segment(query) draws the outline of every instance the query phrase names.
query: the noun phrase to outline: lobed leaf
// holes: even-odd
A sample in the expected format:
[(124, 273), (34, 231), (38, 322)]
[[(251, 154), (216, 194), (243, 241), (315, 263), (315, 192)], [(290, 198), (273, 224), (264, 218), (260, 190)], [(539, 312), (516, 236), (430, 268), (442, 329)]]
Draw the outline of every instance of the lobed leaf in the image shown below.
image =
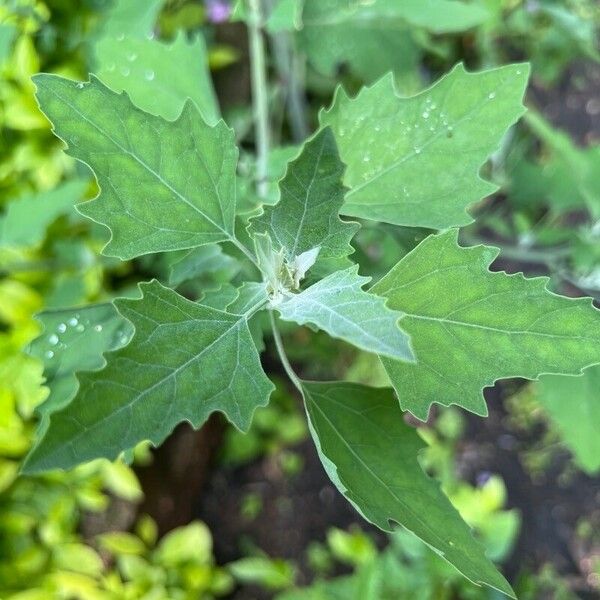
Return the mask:
[(404, 312), (400, 324), (411, 337), (417, 361), (414, 365), (381, 358), (403, 407), (424, 421), (433, 402), (446, 406), (455, 404), (480, 415), (487, 415), (487, 410), (481, 390), (501, 378), (520, 377), (534, 379), (543, 373), (576, 374), (586, 367), (600, 362), (600, 315), (588, 299), (571, 299), (558, 296), (546, 290), (547, 278), (526, 279), (522, 274), (508, 275), (503, 272), (490, 272), (488, 268), (498, 253), (498, 249), (481, 246), (464, 248), (457, 245), (457, 231), (451, 231), (428, 237), (403, 259), (370, 290), (386, 298), (388, 307)]
[(179, 422), (186, 421), (198, 428), (214, 410), (223, 412), (236, 427), (247, 431), (255, 408), (266, 405), (273, 386), (264, 373), (244, 315), (233, 315), (186, 300), (175, 292), (155, 282), (140, 285), (143, 295), (140, 300), (116, 300), (118, 311), (133, 324), (136, 333), (128, 346), (106, 356), (107, 366), (101, 371), (79, 375), (80, 388), (78, 395), (66, 408), (51, 415), (48, 431), (27, 457), (23, 470), (30, 473), (59, 468), (65, 469), (98, 457), (115, 458), (123, 451), (144, 440), (149, 440), (155, 445), (159, 445)]
[(177, 121), (171, 122), (148, 114), (135, 107), (126, 95), (113, 92), (92, 75), (90, 83), (77, 83), (54, 75), (42, 74), (34, 77), (41, 108), (53, 123), (55, 133), (68, 144), (69, 154), (93, 168), (101, 190), (100, 197), (77, 206), (81, 213), (108, 227), (113, 234), (103, 253), (127, 259), (148, 253), (192, 248), (206, 244), (234, 239), (236, 150), (233, 133), (221, 120), (214, 128), (206, 124), (192, 103), (187, 103)]
[(385, 77), (371, 87), (363, 89), (356, 98), (350, 99), (343, 90), (339, 90), (330, 109), (321, 113), (321, 124), (333, 128), (342, 160), (347, 166), (344, 182), (350, 189), (341, 210), (342, 214), (400, 225), (442, 229), (466, 224), (473, 221), (466, 211), (467, 206), (496, 191), (496, 186), (482, 179), (478, 173), (483, 163), (496, 149), (507, 130), (524, 112), (522, 101), (529, 70), (528, 65), (513, 65), (476, 73), (467, 73), (460, 64), (430, 88), (414, 97), (402, 98), (395, 93), (392, 75)]
[(339, 218), (339, 211), (343, 203), (344, 191), (342, 180), (344, 166), (340, 160), (333, 134), (329, 128), (325, 128), (305, 144), (299, 156), (289, 164), (286, 174), (280, 184), (280, 199), (275, 206), (265, 206), (263, 214), (252, 220), (252, 232), (260, 234), (269, 234), (275, 251), (283, 250), (286, 258), (290, 261), (306, 252), (319, 248), (319, 259), (325, 259), (343, 257), (353, 252), (350, 241), (360, 226), (356, 223), (346, 223)]
[(204, 39), (200, 36), (189, 42), (183, 34), (179, 34), (172, 43), (166, 43), (145, 37), (135, 37), (118, 35), (104, 38), (98, 42), (95, 49), (98, 62), (97, 76), (115, 92), (126, 91), (132, 102), (140, 109), (169, 120), (174, 120), (179, 116), (188, 98), (193, 101), (206, 122), (214, 126), (219, 119), (219, 110), (208, 67), (208, 55)]

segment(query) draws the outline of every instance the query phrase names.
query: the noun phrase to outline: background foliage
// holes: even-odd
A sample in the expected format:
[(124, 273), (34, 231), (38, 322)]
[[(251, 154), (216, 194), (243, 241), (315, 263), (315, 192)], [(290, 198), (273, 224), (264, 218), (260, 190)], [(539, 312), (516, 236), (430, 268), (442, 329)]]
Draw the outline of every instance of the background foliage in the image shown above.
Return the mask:
[[(97, 461), (70, 471), (32, 477), (17, 474), (21, 461), (34, 442), (36, 423), (45, 421), (75, 380), (67, 356), (85, 347), (87, 370), (102, 366), (102, 352), (125, 345), (130, 335), (126, 322), (115, 322), (87, 305), (135, 294), (135, 284), (151, 275), (219, 307), (239, 274), (234, 247), (229, 255), (213, 245), (122, 261), (99, 253), (107, 241), (106, 230), (75, 213), (72, 205), (95, 196), (96, 184), (85, 167), (65, 155), (36, 103), (31, 76), (41, 70), (83, 81), (91, 71), (115, 91), (126, 90), (138, 108), (171, 120), (179, 115), (188, 96), (210, 125), (223, 113), (240, 146), (241, 160), (228, 185), (238, 178), (239, 201), (250, 216), (258, 201), (250, 184), (257, 168), (251, 151), (250, 112), (244, 92), (229, 98), (224, 76), (247, 61), (244, 43), (223, 44), (221, 20), (230, 12), (225, 2), (195, 2), (21, 1), (12, 0), (0, 7), (0, 206), (0, 403), (0, 596), (10, 598), (190, 598), (219, 596), (257, 585), (264, 590), (286, 589), (307, 578), (290, 564), (249, 546), (224, 568), (214, 566), (210, 532), (198, 521), (160, 538), (152, 518), (136, 512), (144, 492), (133, 469), (124, 462)], [(317, 116), (319, 106), (329, 105), (335, 85), (342, 82), (350, 96), (391, 70), (402, 95), (417, 93), (462, 59), (473, 69), (529, 59), (535, 86), (525, 121), (511, 131), (484, 170), (497, 195), (475, 207), (476, 223), (464, 229), (464, 242), (494, 241), (509, 269), (551, 274), (552, 289), (571, 295), (598, 295), (598, 154), (593, 122), (585, 140), (555, 126), (535, 108), (544, 106), (544, 93), (566, 100), (594, 81), (588, 71), (598, 58), (596, 35), (599, 7), (588, 1), (550, 2), (503, 1), (402, 3), (380, 2), (383, 18), (367, 19), (371, 8), (337, 0), (276, 3), (266, 25), (274, 53), (269, 101), (282, 126), (271, 133), (276, 143), (268, 164), (268, 197), (274, 205), (280, 193), (276, 185), (310, 125), (327, 124), (339, 133), (361, 102), (384, 109), (392, 79), (383, 79), (352, 100), (339, 94), (332, 109)], [(309, 589), (283, 591), (282, 598), (368, 598), (409, 597), (418, 590), (432, 598), (489, 596), (492, 592), (473, 587), (406, 532), (393, 533), (389, 542), (360, 531), (334, 529), (309, 549), (307, 561), (319, 581)], [(598, 471), (596, 367), (579, 378), (547, 376), (517, 392), (505, 417), (520, 431), (544, 431), (544, 438), (523, 450), (523, 462), (534, 478), (547, 472), (560, 442), (574, 454), (561, 483), (566, 484), (577, 467), (592, 476)], [(439, 410), (422, 434), (428, 446), (420, 459), (483, 542), (494, 561), (509, 557), (522, 518), (515, 509), (505, 510), (506, 488), (497, 475), (469, 483), (460, 478), (463, 417), (451, 409)], [(247, 438), (229, 427), (219, 450), (220, 469), (267, 457), (292, 480), (302, 468), (302, 456), (288, 449), (307, 435), (296, 403), (279, 381), (277, 396), (269, 407), (259, 409)], [(514, 578), (515, 589), (522, 598), (568, 597), (598, 591), (597, 515), (582, 515), (569, 543), (583, 548), (576, 577), (562, 581), (550, 567)], [(387, 382), (384, 372), (360, 356), (309, 331), (288, 334), (298, 343), (291, 356), (306, 378), (334, 374), (370, 384)], [(378, 279), (420, 241), (418, 230), (365, 225), (353, 243), (363, 272)], [(377, 167), (378, 132), (358, 128), (339, 149), (347, 168), (343, 183), (353, 188)], [(409, 148), (415, 159), (409, 170), (393, 173), (406, 182), (406, 195), (418, 194), (427, 174), (428, 153)], [(447, 175), (478, 187), (481, 197), (493, 189), (476, 177), (479, 165), (494, 148), (494, 140), (460, 172)], [(384, 182), (355, 194), (343, 214), (364, 218), (367, 194), (386, 196)], [(250, 520), (261, 513), (261, 497), (248, 495), (240, 507)], [(140, 469), (153, 461), (144, 444), (125, 457)], [(440, 227), (412, 210), (399, 221), (406, 226)], [(459, 197), (452, 226), (467, 224), (466, 201)], [(580, 110), (592, 119), (600, 110), (590, 92)], [(261, 321), (256, 318), (249, 330), (261, 350)], [(134, 249), (113, 247), (116, 257), (132, 258)], [(49, 332), (63, 325), (67, 334), (55, 343)], [(290, 81), (306, 85), (307, 97), (297, 96)], [(307, 107), (308, 124), (297, 118), (297, 103)], [(233, 20), (245, 18), (242, 4), (233, 8)], [(500, 133), (517, 117), (507, 114), (505, 123), (497, 122)], [(52, 361), (59, 352), (66, 356), (57, 372)], [(227, 240), (234, 222), (223, 224)], [(487, 342), (475, 341), (473, 346), (485, 350)], [(150, 81), (157, 93), (143, 92)], [(458, 68), (452, 77), (468, 77)]]

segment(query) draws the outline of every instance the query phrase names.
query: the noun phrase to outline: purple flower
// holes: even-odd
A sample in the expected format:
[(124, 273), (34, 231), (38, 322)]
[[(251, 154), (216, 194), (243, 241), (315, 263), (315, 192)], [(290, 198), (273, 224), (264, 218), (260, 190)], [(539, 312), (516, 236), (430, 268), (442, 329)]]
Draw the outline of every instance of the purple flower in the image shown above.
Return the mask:
[(221, 23), (227, 21), (230, 15), (231, 9), (229, 2), (226, 0), (205, 0), (207, 15), (208, 20), (213, 23)]

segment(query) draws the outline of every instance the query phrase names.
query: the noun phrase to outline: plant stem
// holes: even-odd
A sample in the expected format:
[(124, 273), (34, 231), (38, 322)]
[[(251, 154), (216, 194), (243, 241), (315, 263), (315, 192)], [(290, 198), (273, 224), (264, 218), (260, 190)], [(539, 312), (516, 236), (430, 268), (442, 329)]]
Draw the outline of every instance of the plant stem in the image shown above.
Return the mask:
[(253, 107), (255, 130), (255, 138), (257, 157), (257, 192), (259, 197), (264, 199), (267, 194), (267, 165), (269, 150), (269, 123), (266, 70), (264, 37), (262, 31), (262, 24), (263, 16), (261, 0), (246, 0), (249, 11), (248, 20), (250, 51)]
[(288, 359), (284, 348), (282, 339), (276, 324), (274, 314), (272, 310), (269, 311), (273, 335), (280, 360), (287, 375), (297, 389), (302, 393), (301, 381), (294, 371)]
[[(302, 91), (303, 87), (302, 83), (304, 70), (303, 64), (295, 49), (293, 37), (287, 32), (281, 32), (270, 35), (275, 67), (278, 75), (284, 87), (287, 112), (293, 139), (297, 144), (302, 142), (309, 136), (309, 130), (306, 118), (306, 103)], [(272, 0), (267, 0), (269, 8), (272, 4)]]

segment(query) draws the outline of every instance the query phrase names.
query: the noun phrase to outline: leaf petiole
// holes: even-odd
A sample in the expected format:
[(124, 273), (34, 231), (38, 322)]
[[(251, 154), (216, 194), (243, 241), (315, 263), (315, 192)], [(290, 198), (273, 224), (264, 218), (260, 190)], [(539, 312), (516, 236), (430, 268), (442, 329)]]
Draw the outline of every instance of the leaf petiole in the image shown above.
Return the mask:
[(300, 393), (303, 393), (300, 379), (294, 371), (287, 356), (280, 333), (277, 327), (273, 311), (269, 311), (273, 336), (279, 357), (283, 367), (289, 378)]

